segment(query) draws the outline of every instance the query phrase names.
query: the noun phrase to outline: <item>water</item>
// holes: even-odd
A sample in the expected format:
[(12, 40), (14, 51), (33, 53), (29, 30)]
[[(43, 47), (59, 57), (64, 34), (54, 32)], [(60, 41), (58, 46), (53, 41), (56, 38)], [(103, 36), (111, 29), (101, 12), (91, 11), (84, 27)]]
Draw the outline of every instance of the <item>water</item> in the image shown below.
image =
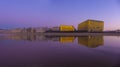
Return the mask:
[(77, 37), (72, 36), (66, 37), (45, 36), (41, 35), (37, 36), (33, 35), (28, 36), (24, 35), (20, 35), (4, 36), (1, 35), (0, 38), (0, 67), (120, 67), (120, 37), (118, 36), (81, 36)]

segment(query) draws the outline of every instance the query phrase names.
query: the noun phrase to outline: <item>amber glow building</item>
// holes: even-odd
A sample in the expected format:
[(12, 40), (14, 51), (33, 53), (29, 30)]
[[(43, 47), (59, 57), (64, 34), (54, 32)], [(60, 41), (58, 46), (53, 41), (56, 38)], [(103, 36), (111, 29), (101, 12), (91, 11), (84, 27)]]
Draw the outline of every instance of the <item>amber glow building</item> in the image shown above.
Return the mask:
[(92, 20), (87, 20), (79, 24), (78, 25), (78, 31), (82, 31), (91, 32), (102, 32), (104, 29), (104, 21)]
[(75, 31), (75, 30), (74, 26), (70, 25), (60, 25), (60, 31)]

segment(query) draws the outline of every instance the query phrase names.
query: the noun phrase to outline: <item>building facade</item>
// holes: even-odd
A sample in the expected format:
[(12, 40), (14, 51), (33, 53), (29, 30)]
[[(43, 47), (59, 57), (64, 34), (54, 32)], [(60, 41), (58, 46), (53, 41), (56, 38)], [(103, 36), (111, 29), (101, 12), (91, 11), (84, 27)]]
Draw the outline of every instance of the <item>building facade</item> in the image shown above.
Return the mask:
[(51, 30), (47, 27), (37, 27), (39, 28), (35, 28), (36, 32), (41, 33), (43, 33), (49, 30)]
[(22, 29), (20, 28), (17, 28), (9, 30), (11, 33), (21, 33)]
[(53, 27), (49, 29), (52, 31), (60, 31), (59, 27)]
[(70, 25), (60, 25), (60, 31), (75, 31), (75, 30), (74, 26)]
[(79, 24), (78, 25), (78, 31), (82, 31), (91, 32), (102, 32), (104, 29), (104, 21), (92, 20), (87, 20)]

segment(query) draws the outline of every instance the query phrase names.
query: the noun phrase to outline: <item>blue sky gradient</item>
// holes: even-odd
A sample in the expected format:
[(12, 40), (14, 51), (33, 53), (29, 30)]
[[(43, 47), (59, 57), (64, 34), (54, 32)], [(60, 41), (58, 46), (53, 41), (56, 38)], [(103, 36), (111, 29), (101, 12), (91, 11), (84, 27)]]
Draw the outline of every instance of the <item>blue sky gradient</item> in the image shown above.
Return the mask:
[(7, 28), (30, 27), (49, 27), (58, 26), (62, 24), (69, 25), (74, 25), (77, 29), (77, 26), (79, 23), (88, 19), (102, 20), (105, 21), (105, 30), (111, 30), (120, 29), (120, 0), (0, 0), (0, 28)]

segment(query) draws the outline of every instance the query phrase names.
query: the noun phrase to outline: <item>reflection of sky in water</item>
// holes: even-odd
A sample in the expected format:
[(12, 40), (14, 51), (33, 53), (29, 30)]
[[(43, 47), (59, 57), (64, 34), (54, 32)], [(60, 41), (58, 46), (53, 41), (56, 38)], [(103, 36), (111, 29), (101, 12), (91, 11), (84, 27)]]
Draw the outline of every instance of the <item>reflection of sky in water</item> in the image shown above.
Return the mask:
[[(7, 65), (10, 66), (20, 66), (20, 65), (23, 67), (23, 66), (28, 67), (26, 66), (32, 67), (36, 66), (37, 67), (41, 66), (46, 67), (54, 66), (57, 67), (75, 66), (79, 66), (86, 67), (86, 66), (93, 67), (113, 67), (117, 66), (119, 67), (119, 65), (120, 57), (119, 59), (120, 53), (120, 48), (119, 46), (120, 42), (120, 38), (115, 36), (105, 36), (103, 40), (104, 40), (103, 43), (104, 41), (103, 45), (96, 47), (92, 48), (85, 46), (87, 45), (78, 44), (78, 38), (76, 37), (77, 38), (70, 37), (71, 39), (67, 41), (68, 43), (64, 42), (64, 43), (62, 42), (61, 44), (60, 39), (58, 36), (57, 38), (51, 37), (47, 39), (44, 38), (44, 40), (41, 39), (33, 38), (33, 40), (25, 40), (25, 37), (22, 41), (22, 38), (21, 40), (17, 37), (16, 41), (14, 36), (12, 39), (10, 39), (11, 37), (6, 38), (0, 40), (0, 65), (3, 66)], [(64, 40), (68, 38), (69, 39), (68, 37), (62, 37)], [(74, 41), (73, 42), (68, 42), (71, 41), (72, 39), (74, 39)], [(95, 39), (96, 39), (96, 37), (92, 37), (92, 39)], [(91, 42), (91, 38), (86, 40), (90, 40)], [(94, 42), (94, 40), (92, 41), (92, 42)], [(98, 36), (97, 38), (99, 39)], [(88, 38), (90, 38), (89, 36)]]

